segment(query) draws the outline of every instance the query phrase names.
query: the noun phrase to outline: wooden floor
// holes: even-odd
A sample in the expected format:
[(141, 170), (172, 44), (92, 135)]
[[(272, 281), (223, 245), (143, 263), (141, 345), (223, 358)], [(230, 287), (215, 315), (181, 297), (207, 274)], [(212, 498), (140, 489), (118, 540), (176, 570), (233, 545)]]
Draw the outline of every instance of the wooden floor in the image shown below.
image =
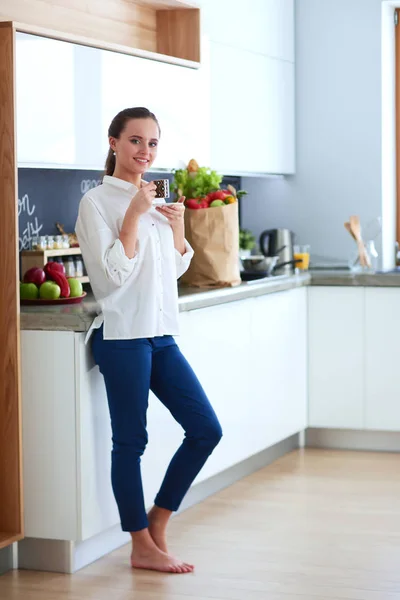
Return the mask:
[(0, 578), (0, 600), (229, 600), (400, 600), (400, 454), (307, 450), (292, 452), (273, 464), (176, 517), (170, 527), (172, 552), (197, 565), (195, 573), (186, 575), (169, 575), (147, 572), (132, 571), (129, 566), (129, 547), (125, 546), (72, 576), (24, 571), (9, 572)]

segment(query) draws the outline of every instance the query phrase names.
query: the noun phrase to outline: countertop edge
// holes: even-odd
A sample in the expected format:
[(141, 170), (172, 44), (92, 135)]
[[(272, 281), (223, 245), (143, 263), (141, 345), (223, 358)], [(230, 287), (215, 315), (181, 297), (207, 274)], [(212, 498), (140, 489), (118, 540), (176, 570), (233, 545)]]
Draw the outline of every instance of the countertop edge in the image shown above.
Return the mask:
[[(316, 271), (272, 278), (244, 283), (235, 287), (212, 289), (205, 289), (185, 287), (179, 287), (179, 313), (220, 305), (253, 297), (257, 297), (307, 286), (346, 287), (361, 287), (400, 288), (400, 274), (334, 272), (330, 271)], [(93, 297), (85, 300), (82, 305), (77, 305), (72, 308), (60, 307), (53, 311), (43, 308), (21, 307), (20, 318), (20, 330), (80, 332), (87, 332), (97, 312), (97, 305)]]

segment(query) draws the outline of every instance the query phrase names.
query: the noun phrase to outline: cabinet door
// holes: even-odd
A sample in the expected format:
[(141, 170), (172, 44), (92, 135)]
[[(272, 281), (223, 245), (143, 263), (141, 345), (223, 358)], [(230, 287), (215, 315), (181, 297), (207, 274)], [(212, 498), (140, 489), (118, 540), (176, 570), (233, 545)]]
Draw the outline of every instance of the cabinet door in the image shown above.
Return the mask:
[(77, 476), (79, 487), (79, 513), (80, 517), (79, 540), (86, 540), (116, 525), (120, 522), (119, 516), (111, 485), (111, 464), (112, 434), (104, 379), (94, 362), (90, 344), (84, 345), (85, 334), (75, 333), (75, 372), (77, 396), (77, 457), (78, 472)]
[(203, 30), (209, 35), (211, 40), (238, 48), (248, 50), (284, 60), (294, 62), (294, 0), (251, 0), (251, 6), (243, 2), (228, 0), (200, 0)]
[(31, 35), (16, 33), (16, 89), (17, 129), (17, 154), (19, 163), (73, 164), (75, 160), (75, 141), (74, 94), (75, 90), (74, 73), (74, 45), (58, 41)]
[(362, 429), (364, 425), (364, 379), (365, 315), (364, 288), (357, 289), (334, 287), (312, 287), (308, 289), (309, 297), (309, 427), (317, 427)]
[(298, 289), (271, 294), (254, 299), (251, 328), (252, 368), (251, 388), (254, 444), (257, 452), (278, 442), (295, 433), (305, 429), (307, 425), (307, 330), (306, 289)]
[(400, 379), (398, 365), (398, 354), (400, 335), (400, 326), (398, 315), (400, 304), (400, 288), (367, 288), (366, 293), (366, 395), (365, 425), (367, 429), (395, 431), (400, 431)]
[(294, 67), (293, 63), (272, 59), (262, 55), (211, 42), (211, 152), (212, 166), (224, 173), (240, 172), (259, 173), (294, 173)]
[(102, 89), (101, 93), (102, 107), (103, 155), (108, 149), (107, 130), (112, 119), (118, 112), (127, 107), (144, 106), (156, 115), (161, 127), (161, 135), (157, 158), (152, 169), (170, 169), (186, 166), (191, 158), (196, 158), (201, 165), (208, 165), (210, 161), (210, 94), (208, 47), (204, 40), (202, 56), (202, 65), (198, 70), (106, 51), (102, 51)]
[(256, 414), (253, 410), (253, 401), (250, 384), (252, 378), (250, 334), (250, 315), (252, 304), (252, 299), (187, 312), (189, 317), (182, 324), (181, 347), (204, 388), (219, 419), (224, 433), (223, 437), (197, 478), (196, 483), (237, 463), (253, 454), (253, 426)]
[(25, 537), (34, 538), (74, 540), (79, 538), (76, 436), (75, 380), (74, 375), (74, 334), (70, 332), (38, 331), (21, 331), (22, 415), (22, 429)]
[(161, 126), (161, 141), (157, 158), (152, 169), (170, 169), (185, 166), (191, 158), (196, 158), (200, 164), (210, 165), (210, 82), (209, 49), (205, 38), (202, 44), (202, 66), (198, 69), (188, 68), (30, 35), (17, 34), (17, 147), (19, 164), (28, 165), (62, 166), (103, 170), (108, 148), (108, 128), (113, 117), (126, 107), (145, 106), (155, 113)]

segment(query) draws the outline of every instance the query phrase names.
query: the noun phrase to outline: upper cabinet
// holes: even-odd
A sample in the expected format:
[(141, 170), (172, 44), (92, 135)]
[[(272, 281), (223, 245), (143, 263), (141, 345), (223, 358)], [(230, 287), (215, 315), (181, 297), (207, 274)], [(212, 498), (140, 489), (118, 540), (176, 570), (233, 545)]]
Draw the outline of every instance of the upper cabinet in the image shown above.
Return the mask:
[(233, 173), (270, 173), (274, 174), (293, 173), (295, 168), (294, 135), (294, 64), (251, 52), (212, 42), (211, 47), (211, 88), (212, 92), (211, 107), (211, 163), (214, 168), (226, 174)]
[(18, 162), (73, 164), (75, 159), (75, 73), (74, 46), (59, 41), (21, 34), (17, 34), (16, 89), (17, 123), (17, 142)]
[(247, 3), (228, 0), (200, 0), (203, 32), (210, 38), (211, 92), (211, 166), (226, 174), (234, 173), (291, 174), (295, 173), (295, 91), (294, 36), (294, 0), (251, 0), (251, 11)]
[(205, 59), (199, 70), (190, 68), (26, 34), (17, 33), (17, 148), (19, 165), (103, 169), (108, 147), (107, 131), (112, 118), (126, 107), (145, 106), (155, 113), (160, 123), (162, 135), (157, 159), (153, 166), (156, 169), (170, 169), (182, 166), (195, 156), (203, 164), (210, 164), (210, 136), (209, 63), (207, 59), (207, 41), (203, 42)]
[[(252, 0), (251, 11), (245, 3), (226, 0), (199, 0), (202, 27), (201, 46), (201, 64), (197, 68), (161, 62), (157, 54), (140, 56), (82, 45), (21, 33), (17, 33), (17, 143), (18, 161), (21, 166), (42, 166), (65, 168), (103, 169), (108, 146), (107, 131), (112, 118), (123, 108), (135, 106), (147, 106), (158, 117), (162, 132), (158, 155), (153, 170), (180, 168), (192, 158), (225, 174), (293, 174), (295, 170), (295, 74), (294, 51), (294, 0)], [(184, 31), (173, 19), (184, 16), (193, 24), (200, 15), (197, 9), (157, 11), (157, 31), (162, 31), (163, 47), (157, 46), (158, 51), (183, 55), (177, 46), (188, 37), (178, 37), (168, 46), (172, 31)]]
[[(103, 51), (101, 56), (102, 66), (102, 75), (100, 95), (102, 106), (102, 121), (101, 130), (106, 134), (109, 124), (116, 113), (128, 106), (145, 106), (156, 115), (161, 127), (161, 135), (157, 158), (153, 166), (154, 169), (161, 168), (171, 169), (180, 166), (186, 166), (190, 159), (194, 157), (202, 164), (210, 164), (210, 127), (209, 70), (208, 61), (204, 60), (200, 69), (195, 70), (169, 64)], [(102, 148), (103, 156), (108, 148), (108, 139), (104, 134)], [(208, 54), (206, 41), (202, 53)], [(109, 82), (118, 82), (116, 91), (116, 85)]]
[(229, 0), (198, 0), (202, 14), (202, 27), (212, 41), (266, 55), (278, 59), (294, 62), (294, 0), (253, 0), (249, 3)]

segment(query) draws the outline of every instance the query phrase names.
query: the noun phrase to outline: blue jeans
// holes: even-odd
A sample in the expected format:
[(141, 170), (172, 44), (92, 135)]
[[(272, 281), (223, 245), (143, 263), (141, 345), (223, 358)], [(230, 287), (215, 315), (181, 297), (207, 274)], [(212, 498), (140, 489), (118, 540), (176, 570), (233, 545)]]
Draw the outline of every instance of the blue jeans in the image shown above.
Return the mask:
[(112, 485), (120, 516), (122, 530), (132, 532), (146, 528), (148, 523), (144, 502), (140, 467), (141, 457), (147, 444), (146, 417), (149, 389), (155, 394), (185, 431), (184, 440), (171, 460), (160, 489), (155, 499), (155, 505), (175, 512), (193, 481), (222, 437), (221, 427), (201, 385), (190, 366), (180, 351), (172, 336), (123, 340), (104, 340), (102, 327), (94, 332), (92, 346), (95, 361), (104, 377), (111, 420), (113, 445), (111, 475)]

